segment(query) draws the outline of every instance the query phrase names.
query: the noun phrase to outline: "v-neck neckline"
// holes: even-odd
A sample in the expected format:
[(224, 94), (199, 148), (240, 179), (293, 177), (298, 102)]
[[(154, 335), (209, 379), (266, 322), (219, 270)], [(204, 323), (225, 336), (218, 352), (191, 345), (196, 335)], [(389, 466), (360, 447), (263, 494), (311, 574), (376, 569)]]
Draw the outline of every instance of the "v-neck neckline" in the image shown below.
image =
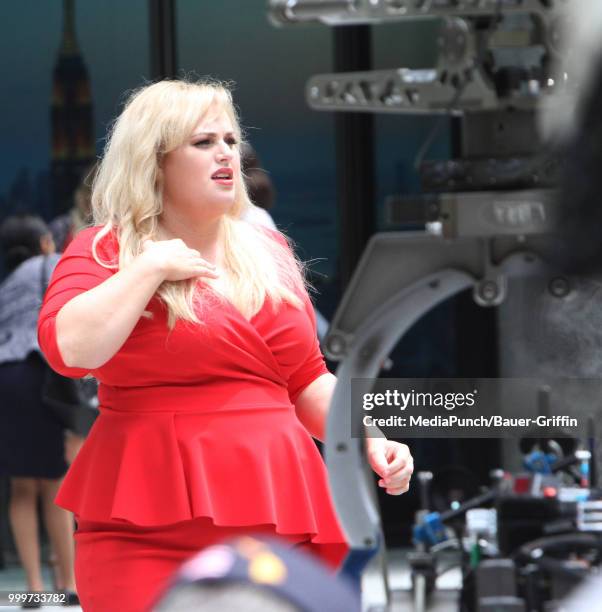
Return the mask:
[(261, 313), (266, 306), (269, 297), (266, 295), (262, 304), (257, 312), (248, 320), (229, 298), (220, 292), (215, 289), (209, 284), (205, 284), (205, 288), (209, 289), (209, 291), (238, 315), (241, 319), (254, 328), (256, 332), (260, 335), (257, 330), (253, 322)]
[(212, 287), (208, 286), (211, 292), (226, 304), (229, 309), (234, 312), (237, 318), (244, 322), (245, 327), (260, 341), (265, 350), (265, 354), (270, 358), (274, 370), (279, 373), (280, 376), (283, 376), (282, 369), (264, 336), (260, 332), (255, 321), (263, 312), (268, 305), (267, 303), (270, 299), (268, 295), (266, 295), (260, 308), (251, 319), (247, 319), (229, 299), (217, 291)]

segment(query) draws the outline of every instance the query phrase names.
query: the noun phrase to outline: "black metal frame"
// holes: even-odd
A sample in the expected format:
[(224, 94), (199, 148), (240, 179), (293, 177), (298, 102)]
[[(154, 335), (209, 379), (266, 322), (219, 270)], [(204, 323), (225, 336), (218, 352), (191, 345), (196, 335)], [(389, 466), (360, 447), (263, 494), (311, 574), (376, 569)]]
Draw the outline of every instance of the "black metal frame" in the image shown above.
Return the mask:
[[(368, 240), (375, 230), (375, 216), (374, 185), (375, 181), (374, 120), (372, 114), (360, 113), (334, 113), (335, 125), (336, 177), (339, 228), (339, 266), (340, 288), (342, 293), (350, 280)], [(344, 71), (367, 70), (372, 69), (371, 29), (369, 25), (333, 27), (334, 71), (339, 72)]]
[(167, 78), (175, 78), (177, 71), (177, 59), (176, 12), (176, 0), (149, 0), (150, 52), (150, 64), (152, 81)]

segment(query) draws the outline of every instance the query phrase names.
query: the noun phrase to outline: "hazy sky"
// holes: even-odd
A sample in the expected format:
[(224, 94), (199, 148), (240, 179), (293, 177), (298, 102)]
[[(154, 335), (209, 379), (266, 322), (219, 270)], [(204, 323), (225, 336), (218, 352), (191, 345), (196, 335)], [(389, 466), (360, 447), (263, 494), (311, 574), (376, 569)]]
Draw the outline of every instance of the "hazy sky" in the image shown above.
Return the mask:
[[(21, 0), (0, 3), (0, 71), (3, 87), (1, 103), (0, 137), (3, 144), (0, 171), (0, 193), (4, 191), (20, 167), (27, 166), (35, 171), (48, 167), (50, 147), (49, 107), (53, 69), (55, 64), (62, 33), (62, 2), (58, 0)], [(77, 38), (91, 78), (97, 139), (103, 136), (106, 123), (114, 111), (121, 92), (148, 74), (147, 0), (129, 0), (123, 3), (116, 0), (76, 0), (76, 20)]]

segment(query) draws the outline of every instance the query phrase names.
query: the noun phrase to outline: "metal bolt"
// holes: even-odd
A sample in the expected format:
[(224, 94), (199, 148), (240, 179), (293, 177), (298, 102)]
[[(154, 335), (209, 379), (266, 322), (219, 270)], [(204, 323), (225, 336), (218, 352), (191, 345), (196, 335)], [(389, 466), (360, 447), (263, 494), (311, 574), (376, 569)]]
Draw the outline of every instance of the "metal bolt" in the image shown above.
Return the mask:
[(497, 297), (498, 293), (498, 289), (497, 284), (492, 281), (485, 281), (480, 285), (479, 290), (479, 294), (481, 298), (488, 302), (493, 301)]
[(542, 557), (543, 555), (544, 554), (542, 549), (541, 548), (537, 548), (532, 551), (530, 556), (531, 556), (532, 559), (538, 559)]
[(568, 280), (564, 277), (556, 277), (549, 282), (548, 288), (550, 293), (555, 297), (559, 298), (566, 297), (570, 292), (570, 284)]
[(334, 335), (329, 338), (327, 342), (328, 350), (334, 355), (341, 355), (345, 350), (345, 341), (339, 335)]
[(492, 480), (496, 482), (498, 482), (504, 479), (505, 473), (503, 469), (498, 468), (490, 471), (489, 475)]

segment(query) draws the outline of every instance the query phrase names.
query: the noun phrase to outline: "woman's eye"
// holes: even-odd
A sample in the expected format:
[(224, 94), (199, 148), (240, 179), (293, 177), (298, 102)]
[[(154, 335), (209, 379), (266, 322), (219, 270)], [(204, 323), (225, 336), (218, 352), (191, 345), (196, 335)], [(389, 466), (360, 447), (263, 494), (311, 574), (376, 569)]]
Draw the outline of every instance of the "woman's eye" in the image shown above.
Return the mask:
[[(214, 144), (214, 140), (209, 138), (208, 138), (197, 141), (194, 144), (195, 147), (208, 147)], [(235, 138), (228, 138), (224, 140), (229, 147), (233, 147), (238, 144), (238, 140)]]

